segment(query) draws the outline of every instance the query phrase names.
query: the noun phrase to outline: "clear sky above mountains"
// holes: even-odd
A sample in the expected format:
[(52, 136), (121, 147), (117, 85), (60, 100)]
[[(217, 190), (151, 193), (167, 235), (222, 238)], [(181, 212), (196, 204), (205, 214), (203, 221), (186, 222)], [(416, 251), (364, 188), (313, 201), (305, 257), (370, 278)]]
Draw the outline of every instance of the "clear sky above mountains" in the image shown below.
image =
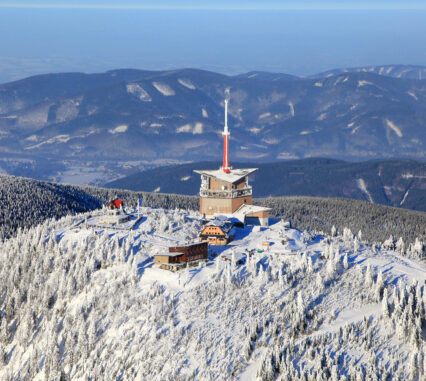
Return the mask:
[(0, 6), (9, 7), (38, 8), (82, 8), (127, 9), (233, 9), (237, 10), (250, 9), (362, 9), (426, 9), (426, 3), (422, 0), (312, 0), (203, 0), (123, 0), (119, 1), (113, 0), (87, 0), (83, 1), (73, 0), (16, 0), (12, 1), (2, 0)]
[(422, 0), (400, 1), (393, 0), (327, 1), (230, 0), (202, 1), (189, 0), (137, 1), (88, 0), (84, 1), (0, 1), (0, 83), (38, 73), (68, 71), (81, 71), (90, 72), (127, 67), (146, 69), (165, 69), (183, 67), (196, 67), (227, 73), (235, 73), (253, 70), (277, 71), (300, 75), (305, 75), (333, 68), (388, 64), (413, 64), (426, 65), (426, 2)]

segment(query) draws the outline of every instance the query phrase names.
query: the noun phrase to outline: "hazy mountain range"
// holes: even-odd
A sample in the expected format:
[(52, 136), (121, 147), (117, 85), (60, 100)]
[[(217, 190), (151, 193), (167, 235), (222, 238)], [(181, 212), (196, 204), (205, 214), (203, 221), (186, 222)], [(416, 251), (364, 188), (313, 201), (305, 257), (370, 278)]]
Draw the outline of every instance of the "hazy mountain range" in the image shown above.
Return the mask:
[(231, 157), (235, 160), (271, 160), (320, 156), (348, 159), (362, 159), (400, 157), (424, 159), (426, 135), (426, 81), (421, 79), (425, 68), (412, 66), (383, 66), (381, 67), (338, 70), (307, 78), (300, 78), (284, 74), (256, 72), (233, 76), (192, 69), (167, 71), (115, 70), (100, 74), (65, 73), (40, 75), (0, 85), (0, 157), (88, 160), (163, 160), (168, 159), (184, 161), (215, 160), (221, 147), (220, 131), (223, 124), (223, 101), (226, 89), (230, 89)]
[(389, 76), (397, 78), (414, 79), (420, 79), (418, 80), (426, 79), (426, 69), (424, 66), (412, 65), (383, 65), (381, 66), (361, 67), (357, 68), (337, 69), (332, 70), (309, 76), (312, 78), (316, 78), (327, 77), (349, 72), (368, 72), (386, 76)]

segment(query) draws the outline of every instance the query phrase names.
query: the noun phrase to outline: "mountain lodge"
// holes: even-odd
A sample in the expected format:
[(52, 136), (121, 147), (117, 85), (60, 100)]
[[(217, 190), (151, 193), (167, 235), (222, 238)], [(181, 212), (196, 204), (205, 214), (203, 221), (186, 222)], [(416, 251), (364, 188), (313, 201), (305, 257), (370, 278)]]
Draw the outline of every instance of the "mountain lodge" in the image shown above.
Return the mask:
[(201, 241), (209, 243), (215, 245), (226, 245), (233, 237), (233, 224), (230, 222), (216, 219), (216, 220), (211, 221), (204, 225), (201, 232), (199, 236)]
[(208, 257), (208, 242), (195, 242), (193, 243), (187, 244), (179, 246), (173, 246), (169, 247), (169, 251), (161, 253), (155, 255), (154, 264), (159, 266), (160, 268), (169, 270), (176, 271), (187, 265), (193, 266), (198, 264), (200, 262), (207, 261)]

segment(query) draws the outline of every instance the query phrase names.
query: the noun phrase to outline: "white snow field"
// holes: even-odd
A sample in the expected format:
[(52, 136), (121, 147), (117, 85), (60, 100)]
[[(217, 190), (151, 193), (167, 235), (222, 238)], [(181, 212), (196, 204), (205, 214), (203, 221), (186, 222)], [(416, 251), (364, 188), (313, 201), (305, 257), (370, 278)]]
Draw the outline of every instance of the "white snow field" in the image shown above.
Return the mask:
[(196, 88), (194, 84), (193, 84), (191, 80), (187, 79), (178, 79), (178, 82), (183, 86), (191, 90), (195, 90)]
[(367, 199), (370, 203), (374, 203), (374, 201), (369, 191), (368, 190), (364, 179), (360, 178), (355, 180), (358, 188), (363, 192)]
[(388, 127), (393, 131), (394, 131), (396, 135), (397, 135), (400, 139), (403, 135), (400, 128), (396, 126), (393, 122), (387, 119), (385, 119), (385, 122)]
[[(153, 266), (153, 255), (179, 243), (196, 240), (201, 224), (199, 212), (142, 208), (143, 219), (130, 230), (91, 227), (86, 221), (96, 219), (96, 212), (47, 222), (0, 243), (0, 317), (0, 380), (261, 380), (369, 380), (378, 379), (423, 380), (425, 373), (425, 343), (426, 265), (403, 257), (404, 245), (390, 241), (379, 247), (361, 242), (362, 233), (355, 236), (347, 229), (341, 235), (323, 236), (288, 228), (283, 221), (272, 222), (269, 228), (249, 227), (236, 229), (235, 239), (226, 247), (210, 246), (208, 264), (174, 273)], [(240, 265), (222, 260), (222, 254), (245, 254), (246, 262)], [(424, 246), (417, 241), (414, 250), (424, 250)], [(267, 251), (262, 249), (264, 241), (271, 243)]]
[(175, 91), (168, 85), (164, 83), (156, 82), (152, 82), (152, 84), (157, 90), (158, 91), (165, 96), (173, 96), (175, 95)]
[(130, 83), (126, 85), (126, 88), (127, 92), (135, 96), (142, 101), (147, 102), (153, 101), (150, 95), (138, 84), (134, 83)]

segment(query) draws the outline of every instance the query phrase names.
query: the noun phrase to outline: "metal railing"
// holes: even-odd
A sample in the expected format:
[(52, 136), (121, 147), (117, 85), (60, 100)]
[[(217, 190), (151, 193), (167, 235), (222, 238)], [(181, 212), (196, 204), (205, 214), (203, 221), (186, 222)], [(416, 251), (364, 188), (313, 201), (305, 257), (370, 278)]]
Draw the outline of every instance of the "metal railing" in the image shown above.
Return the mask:
[(246, 187), (246, 188), (230, 190), (206, 189), (201, 189), (200, 192), (200, 196), (203, 197), (226, 198), (234, 198), (238, 197), (251, 196), (252, 194), (252, 187)]

